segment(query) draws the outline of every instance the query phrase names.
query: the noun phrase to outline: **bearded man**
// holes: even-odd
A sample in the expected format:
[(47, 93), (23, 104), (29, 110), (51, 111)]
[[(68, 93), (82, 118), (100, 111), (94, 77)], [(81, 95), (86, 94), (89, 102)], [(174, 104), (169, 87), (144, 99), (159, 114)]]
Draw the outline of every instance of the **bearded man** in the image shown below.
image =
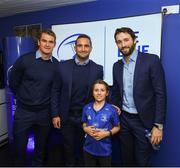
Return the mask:
[[(145, 167), (150, 165), (150, 160), (149, 160), (152, 149), (152, 145), (157, 144), (161, 142), (163, 137), (163, 125), (165, 120), (166, 104), (166, 90), (164, 73), (162, 65), (157, 55), (145, 53), (142, 53), (136, 50), (136, 38), (135, 34), (132, 29), (127, 27), (124, 27), (116, 29), (114, 36), (116, 44), (118, 48), (121, 52), (123, 56), (122, 60), (117, 61), (113, 66), (113, 80), (112, 99), (112, 103), (120, 107), (121, 111), (121, 130), (119, 134), (119, 138), (121, 143), (121, 148), (122, 160), (123, 166), (141, 166)], [(145, 131), (147, 128), (152, 134), (150, 143), (145, 136)]]

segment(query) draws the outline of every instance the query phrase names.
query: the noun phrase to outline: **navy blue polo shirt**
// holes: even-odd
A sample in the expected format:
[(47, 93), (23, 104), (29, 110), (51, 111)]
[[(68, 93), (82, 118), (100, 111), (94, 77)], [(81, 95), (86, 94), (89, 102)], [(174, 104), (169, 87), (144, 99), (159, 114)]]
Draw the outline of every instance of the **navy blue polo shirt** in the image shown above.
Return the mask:
[[(89, 126), (94, 125), (96, 129), (111, 130), (114, 126), (118, 126), (120, 122), (119, 119), (119, 117), (117, 111), (111, 104), (105, 103), (105, 104), (99, 111), (95, 111), (93, 107), (93, 103), (88, 103), (83, 109), (82, 122), (87, 124), (87, 126)], [(111, 145), (111, 137), (107, 137), (100, 140), (97, 140), (92, 137), (89, 135), (87, 135), (86, 138), (83, 149), (87, 152), (93, 155), (98, 156), (110, 156), (112, 152)]]

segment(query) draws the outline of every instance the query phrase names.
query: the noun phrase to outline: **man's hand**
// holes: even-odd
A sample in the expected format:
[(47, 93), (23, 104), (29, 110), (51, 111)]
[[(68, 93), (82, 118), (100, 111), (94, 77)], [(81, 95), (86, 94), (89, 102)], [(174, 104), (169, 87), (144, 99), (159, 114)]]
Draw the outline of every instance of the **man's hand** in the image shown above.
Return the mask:
[(122, 114), (121, 113), (121, 111), (119, 107), (113, 104), (111, 105), (116, 108), (118, 115)]
[(153, 144), (158, 144), (162, 141), (163, 135), (163, 131), (155, 127), (154, 126), (151, 132), (152, 133), (151, 142)]
[(61, 122), (60, 117), (54, 117), (52, 120), (52, 121), (54, 128), (58, 128), (58, 130), (61, 126)]

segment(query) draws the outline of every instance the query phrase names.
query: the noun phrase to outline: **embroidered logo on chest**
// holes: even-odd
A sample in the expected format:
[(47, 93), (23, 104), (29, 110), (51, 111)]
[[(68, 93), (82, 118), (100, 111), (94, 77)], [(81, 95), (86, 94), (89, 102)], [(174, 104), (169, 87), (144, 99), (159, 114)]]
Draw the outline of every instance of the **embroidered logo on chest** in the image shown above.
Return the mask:
[(101, 121), (106, 122), (107, 122), (107, 115), (105, 114), (104, 113), (101, 117)]

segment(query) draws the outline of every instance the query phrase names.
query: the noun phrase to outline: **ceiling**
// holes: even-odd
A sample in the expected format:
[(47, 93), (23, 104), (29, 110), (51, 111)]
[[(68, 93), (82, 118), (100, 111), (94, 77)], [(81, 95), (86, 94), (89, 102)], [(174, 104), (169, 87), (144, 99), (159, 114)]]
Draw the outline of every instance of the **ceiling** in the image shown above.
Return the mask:
[(14, 15), (20, 13), (22, 13), (36, 11), (53, 8), (57, 7), (70, 5), (74, 4), (78, 4), (87, 2), (96, 1), (94, 0), (0, 0), (0, 17), (4, 17)]

